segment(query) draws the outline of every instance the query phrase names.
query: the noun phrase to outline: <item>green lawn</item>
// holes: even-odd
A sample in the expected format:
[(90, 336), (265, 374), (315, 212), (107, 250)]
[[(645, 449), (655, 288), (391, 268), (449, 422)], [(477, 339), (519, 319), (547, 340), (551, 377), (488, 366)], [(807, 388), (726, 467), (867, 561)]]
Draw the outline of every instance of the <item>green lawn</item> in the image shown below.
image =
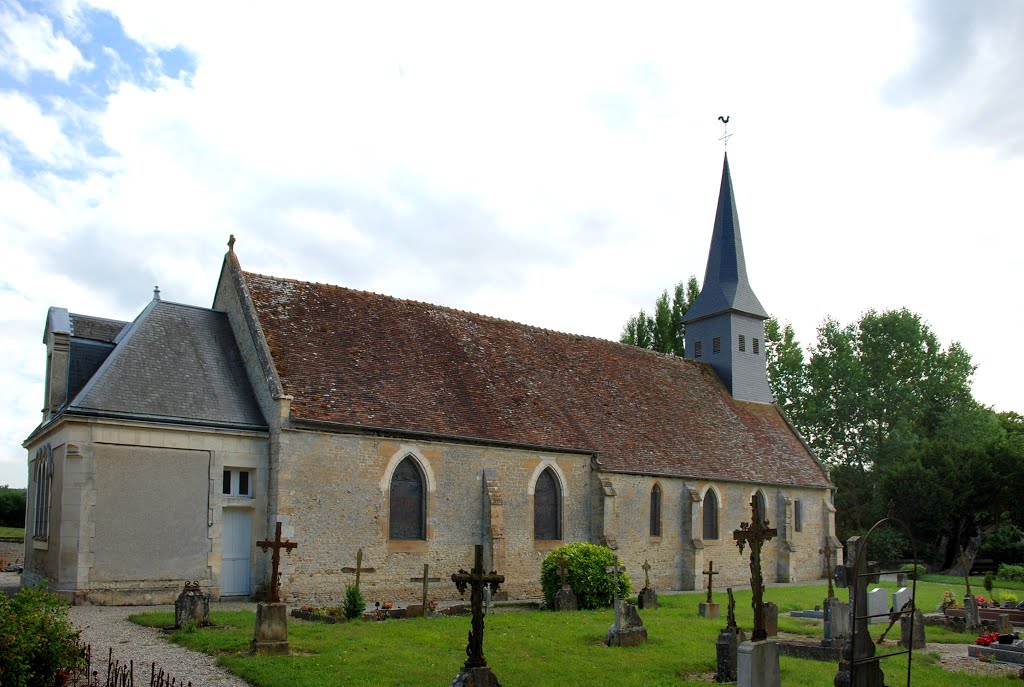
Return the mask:
[[(485, 650), (489, 664), (505, 687), (537, 687), (550, 684), (590, 684), (636, 686), (705, 684), (715, 665), (715, 639), (724, 622), (699, 620), (696, 611), (702, 593), (662, 596), (660, 609), (641, 611), (651, 639), (646, 646), (625, 649), (604, 647), (603, 637), (613, 618), (610, 610), (569, 613), (533, 612), (491, 614), (486, 621)], [(253, 612), (213, 612), (212, 619), (225, 628), (173, 633), (172, 640), (185, 646), (217, 655), (220, 662), (238, 675), (259, 687), (308, 687), (360, 685), (448, 685), (465, 659), (464, 649), (470, 624), (468, 617), (401, 620), (330, 625), (289, 619), (290, 657), (254, 657), (246, 654), (253, 632)], [(767, 589), (766, 597), (780, 606), (779, 630), (820, 638), (821, 623), (782, 616), (787, 611), (811, 608), (823, 600), (825, 585)], [(793, 687), (831, 685), (836, 669), (834, 664), (782, 657), (782, 684)], [(915, 653), (913, 684), (923, 687), (959, 687), (966, 683), (964, 674), (948, 673), (938, 666), (936, 656), (926, 651)], [(919, 606), (927, 612), (935, 608), (948, 584), (918, 583)], [(888, 685), (904, 685), (906, 670), (905, 656), (883, 661)], [(738, 623), (747, 629), (753, 625), (749, 590), (736, 593)], [(928, 641), (969, 643), (974, 638), (927, 627)], [(171, 613), (150, 613), (131, 617), (136, 622), (157, 627), (173, 624)], [(971, 676), (970, 683), (980, 687), (1019, 684), (1017, 680)], [(724, 614), (725, 594), (716, 594)], [(878, 637), (884, 626), (872, 627), (872, 633)], [(882, 583), (892, 591), (896, 585)]]
[(0, 526), (0, 537), (19, 537), (23, 538), (25, 530), (23, 528)]

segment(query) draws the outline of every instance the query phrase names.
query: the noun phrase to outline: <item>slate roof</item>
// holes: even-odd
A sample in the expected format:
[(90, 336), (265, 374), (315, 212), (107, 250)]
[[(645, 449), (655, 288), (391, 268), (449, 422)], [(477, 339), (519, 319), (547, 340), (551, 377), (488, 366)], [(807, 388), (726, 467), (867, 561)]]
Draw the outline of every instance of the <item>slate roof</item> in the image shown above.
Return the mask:
[(109, 343), (113, 342), (117, 336), (129, 323), (120, 321), (73, 313), (69, 313), (70, 327), (70, 335), (74, 337)]
[(344, 288), (241, 272), (285, 393), (292, 395), (292, 419), (337, 423), (341, 425), (597, 452), (604, 470), (766, 483), (827, 486), (826, 474), (774, 405), (733, 401), (711, 366), (596, 338), (565, 334), (442, 307)]
[(684, 322), (690, 322), (732, 311), (744, 313), (766, 320), (769, 316), (750, 287), (747, 276), (738, 216), (727, 154), (724, 160), (719, 199), (704, 280), (700, 294), (686, 313)]
[(202, 308), (154, 300), (120, 336), (114, 349), (69, 406), (70, 412), (132, 417), (146, 419), (195, 422), (214, 425), (265, 427), (265, 422), (256, 403), (227, 317), (224, 313)]

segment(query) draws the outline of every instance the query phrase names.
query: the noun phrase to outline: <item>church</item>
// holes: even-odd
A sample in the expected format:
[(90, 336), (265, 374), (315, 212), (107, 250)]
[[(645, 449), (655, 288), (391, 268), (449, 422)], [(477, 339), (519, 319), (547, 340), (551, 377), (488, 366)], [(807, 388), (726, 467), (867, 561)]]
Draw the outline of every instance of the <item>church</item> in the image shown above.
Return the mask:
[[(675, 357), (596, 338), (567, 334), (421, 302), (245, 271), (231, 239), (210, 309), (161, 300), (159, 292), (131, 323), (49, 308), (43, 331), (47, 358), (43, 420), (25, 441), (30, 479), (23, 584), (44, 580), (75, 604), (151, 604), (172, 602), (186, 581), (196, 581), (215, 598), (261, 596), (269, 586), (270, 556), (257, 546), (281, 524), (283, 535), (299, 545), (281, 560), (282, 599), (290, 602), (338, 603), (362, 549), (361, 587), (367, 600), (416, 600), (424, 564), (441, 579), (471, 564), (474, 544), (484, 544), (486, 566), (503, 574), (511, 598), (540, 596), (540, 562), (553, 548), (583, 540), (613, 548), (633, 579), (642, 583), (645, 560), (656, 590), (695, 590), (712, 560), (721, 584), (749, 584), (748, 559), (733, 542), (732, 531), (751, 519), (751, 502), (779, 533), (764, 546), (763, 569), (768, 583), (821, 579), (833, 564), (821, 551), (836, 547), (832, 485), (827, 471), (773, 401), (767, 381), (764, 321), (768, 316), (748, 282), (731, 175), (726, 157), (703, 288), (686, 316), (685, 357)], [(441, 581), (430, 588), (437, 599), (458, 598), (455, 586)]]

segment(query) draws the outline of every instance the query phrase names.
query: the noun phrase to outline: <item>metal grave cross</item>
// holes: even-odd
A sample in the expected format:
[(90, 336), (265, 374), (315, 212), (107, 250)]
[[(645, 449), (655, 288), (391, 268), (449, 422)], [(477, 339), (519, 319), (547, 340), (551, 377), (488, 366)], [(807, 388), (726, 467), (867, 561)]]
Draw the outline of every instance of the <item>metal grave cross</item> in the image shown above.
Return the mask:
[(831, 543), (831, 537), (827, 536), (825, 546), (818, 551), (823, 554), (825, 558), (825, 565), (828, 581), (828, 593), (827, 598), (834, 598), (833, 576), (832, 573), (832, 554), (836, 552)]
[(702, 575), (707, 576), (707, 595), (706, 602), (710, 604), (712, 600), (713, 576), (719, 574), (719, 572), (713, 570), (713, 560), (709, 560), (708, 570), (702, 572)]
[(265, 540), (257, 541), (256, 545), (264, 551), (273, 548), (272, 561), (272, 573), (271, 592), (269, 602), (276, 603), (280, 602), (279, 590), (280, 586), (280, 550), (283, 549), (290, 555), (291, 550), (297, 548), (298, 544), (288, 540), (282, 541), (281, 536), (282, 528), (282, 524), (280, 521), (276, 523), (275, 532), (275, 537), (273, 541)]
[(644, 570), (645, 576), (645, 588), (650, 588), (649, 576), (649, 572), (652, 567), (649, 563), (647, 559), (645, 559), (644, 564), (640, 567)]
[(429, 577), (429, 564), (425, 563), (423, 567), (423, 573), (421, 578), (414, 577), (410, 578), (410, 581), (415, 582), (422, 582), (422, 607), (423, 617), (427, 617), (428, 589), (429, 582), (441, 582), (440, 578), (435, 577), (433, 578)]
[(740, 528), (733, 531), (734, 539), (742, 553), (746, 544), (750, 544), (750, 562), (752, 597), (752, 607), (754, 611), (754, 629), (752, 634), (751, 641), (760, 641), (767, 638), (767, 633), (764, 626), (763, 611), (764, 604), (763, 599), (764, 585), (761, 570), (761, 550), (764, 543), (777, 535), (777, 529), (768, 527), (768, 519), (760, 514), (755, 494), (751, 499), (752, 523), (742, 522)]
[(561, 589), (564, 590), (568, 589), (567, 580), (567, 569), (566, 565), (567, 563), (566, 559), (563, 555), (559, 560), (558, 565), (559, 574), (560, 578)]
[(455, 584), (460, 594), (464, 594), (467, 587), (471, 589), (472, 628), (469, 634), (469, 641), (466, 648), (466, 652), (468, 657), (464, 665), (465, 669), (469, 669), (486, 666), (483, 650), (484, 621), (483, 612), (483, 595), (484, 587), (488, 587), (492, 593), (496, 593), (498, 588), (505, 578), (494, 571), (487, 573), (483, 567), (483, 545), (477, 544), (475, 548), (473, 569), (469, 572), (462, 569), (451, 575), (451, 579)]
[(359, 589), (360, 581), (360, 576), (361, 572), (375, 572), (375, 568), (371, 567), (362, 567), (363, 552), (361, 548), (357, 550), (356, 565), (355, 567), (346, 566), (342, 568), (342, 572), (347, 573), (355, 573), (355, 587)]
[(605, 572), (612, 573), (614, 582), (613, 591), (614, 619), (614, 625), (617, 632), (621, 629), (621, 617), (620, 602), (618, 594), (619, 590), (619, 572), (625, 572), (625, 566), (620, 566), (618, 556), (614, 556), (614, 565), (606, 567)]
[(959, 561), (963, 569), (963, 575), (965, 580), (966, 592), (967, 596), (973, 596), (969, 580), (969, 575), (970, 569), (969, 564), (969, 560), (962, 546), (959, 548)]
[(735, 614), (735, 600), (733, 594), (732, 588), (727, 588), (728, 603), (727, 610), (727, 627), (732, 628), (736, 628), (737, 626)]

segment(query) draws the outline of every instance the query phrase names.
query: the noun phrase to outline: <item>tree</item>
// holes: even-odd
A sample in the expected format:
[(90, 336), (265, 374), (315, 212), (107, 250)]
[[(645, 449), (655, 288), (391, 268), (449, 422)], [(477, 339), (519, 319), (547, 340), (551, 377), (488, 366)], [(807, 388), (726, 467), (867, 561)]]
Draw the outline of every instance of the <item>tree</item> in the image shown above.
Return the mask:
[(804, 410), (807, 381), (804, 353), (796, 339), (792, 325), (788, 323), (781, 327), (778, 320), (773, 317), (765, 321), (765, 348), (769, 386), (776, 403), (801, 431), (805, 425)]
[(26, 489), (15, 489), (3, 484), (0, 488), (0, 526), (17, 527), (24, 527), (25, 522), (26, 502)]
[(691, 276), (686, 283), (680, 282), (676, 284), (670, 297), (668, 290), (664, 290), (655, 302), (654, 315), (650, 317), (642, 308), (637, 315), (629, 317), (620, 337), (620, 342), (681, 357), (684, 353), (684, 329), (683, 318), (700, 291), (700, 286), (695, 276)]

